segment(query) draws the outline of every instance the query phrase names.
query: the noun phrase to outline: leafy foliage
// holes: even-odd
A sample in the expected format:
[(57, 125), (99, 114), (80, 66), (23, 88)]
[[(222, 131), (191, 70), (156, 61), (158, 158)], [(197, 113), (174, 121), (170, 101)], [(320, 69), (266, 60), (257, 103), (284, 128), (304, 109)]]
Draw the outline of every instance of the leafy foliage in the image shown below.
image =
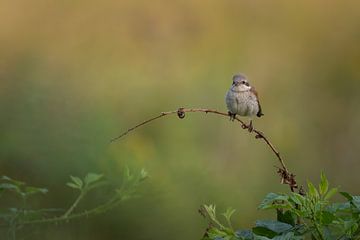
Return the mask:
[(2, 176), (1, 179), (2, 183), (0, 185), (0, 197), (3, 192), (9, 191), (13, 192), (23, 199), (27, 198), (31, 195), (39, 193), (45, 194), (49, 191), (45, 188), (41, 188), (30, 186), (29, 187), (26, 183), (16, 180), (15, 180), (7, 176)]
[(52, 223), (67, 222), (72, 219), (103, 213), (117, 206), (123, 201), (136, 196), (135, 194), (138, 187), (147, 177), (147, 172), (143, 170), (136, 174), (130, 172), (130, 171), (127, 167), (123, 175), (123, 180), (121, 186), (117, 187), (113, 187), (113, 195), (109, 197), (107, 201), (99, 204), (90, 209), (77, 212), (75, 211), (82, 199), (86, 197), (87, 193), (97, 188), (101, 187), (110, 186), (111, 184), (105, 180), (103, 174), (89, 173), (82, 179), (75, 176), (70, 176), (70, 182), (66, 183), (66, 185), (78, 191), (80, 193), (73, 203), (67, 210), (55, 208), (47, 209), (33, 209), (26, 204), (26, 200), (31, 196), (38, 194), (47, 194), (48, 189), (29, 186), (26, 183), (3, 176), (0, 183), (0, 198), (6, 193), (15, 193), (16, 196), (22, 199), (23, 205), (21, 206), (16, 206), (5, 209), (0, 209), (0, 226), (8, 229), (8, 239), (16, 239), (16, 234), (20, 229), (24, 229), (25, 226), (44, 223)]
[(329, 189), (329, 183), (325, 175), (322, 172), (320, 182), (318, 188), (311, 182), (307, 182), (308, 193), (303, 195), (297, 193), (283, 194), (269, 193), (257, 208), (262, 210), (275, 209), (277, 214), (277, 220), (257, 220), (255, 226), (250, 230), (239, 230), (235, 231), (231, 225), (231, 217), (235, 210), (228, 210), (222, 215), (226, 216), (226, 224), (222, 224), (217, 218), (215, 205), (205, 205), (200, 208), (200, 213), (207, 219), (209, 226), (201, 240), (265, 240), (269, 239), (282, 240), (306, 239), (325, 240), (337, 240), (360, 239), (360, 196), (354, 196), (345, 192), (339, 192), (348, 201), (337, 203), (331, 203), (329, 199), (338, 192), (338, 188), (333, 188)]

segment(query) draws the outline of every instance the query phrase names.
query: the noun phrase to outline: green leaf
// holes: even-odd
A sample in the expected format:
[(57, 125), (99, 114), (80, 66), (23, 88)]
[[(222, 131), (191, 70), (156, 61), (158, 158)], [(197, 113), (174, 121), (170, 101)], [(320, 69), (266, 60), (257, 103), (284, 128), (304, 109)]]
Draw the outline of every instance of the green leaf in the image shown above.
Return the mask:
[(227, 231), (218, 229), (219, 228), (212, 228), (207, 231), (208, 237), (203, 239), (220, 240), (226, 240), (235, 239), (235, 236), (232, 234), (230, 232), (230, 235)]
[(264, 236), (254, 235), (254, 238), (252, 239), (257, 240), (269, 240), (273, 238), (269, 238)]
[(359, 209), (360, 207), (360, 196), (353, 196), (353, 200), (352, 200), (356, 207), (357, 206)]
[(317, 197), (319, 197), (319, 193), (313, 184), (309, 181), (308, 182), (308, 195), (311, 197), (319, 198)]
[(290, 206), (288, 203), (288, 198), (290, 198), (286, 195), (279, 194), (273, 193), (268, 193), (264, 199), (258, 207), (258, 209), (263, 209), (261, 210), (276, 208), (285, 208)]
[(22, 197), (24, 197), (24, 194), (20, 188), (20, 184), (19, 186), (12, 183), (4, 183), (0, 184), (0, 192), (4, 191), (5, 190), (9, 190), (14, 192)]
[(74, 184), (78, 186), (79, 189), (82, 189), (83, 183), (83, 181), (78, 177), (70, 176), (70, 177)]
[(228, 208), (227, 208), (226, 212), (222, 214), (225, 218), (231, 228), (231, 217), (234, 213), (236, 210), (230, 207)]
[(255, 237), (254, 236), (251, 230), (239, 230), (237, 231), (236, 231), (235, 235), (239, 238), (245, 240), (251, 240)]
[(333, 213), (326, 211), (322, 211), (320, 215), (320, 220), (323, 225), (328, 225), (332, 223), (333, 221), (337, 219), (335, 215)]
[(352, 195), (348, 194), (350, 193), (344, 192), (339, 192), (341, 195), (345, 197), (348, 201), (352, 201), (353, 199)]
[(322, 195), (322, 196), (326, 194), (328, 190), (329, 184), (329, 183), (324, 173), (322, 171), (321, 176), (321, 180), (319, 185), (320, 195)]
[(335, 195), (338, 191), (338, 189), (337, 188), (334, 188), (330, 189), (327, 193), (324, 198), (326, 200), (328, 200)]
[(40, 193), (45, 194), (48, 192), (48, 189), (44, 188), (40, 188), (34, 187), (28, 186), (30, 187), (26, 187), (25, 189), (25, 193), (29, 195), (34, 194)]
[(72, 188), (76, 189), (80, 189), (80, 187), (74, 183), (73, 182), (69, 182), (67, 183), (66, 184), (66, 185)]
[(280, 210), (277, 209), (277, 219), (280, 223), (281, 222), (289, 224), (293, 226), (295, 226), (295, 219), (296, 221), (294, 214), (289, 210), (284, 212)]
[(146, 169), (141, 169), (140, 174), (140, 181), (141, 181), (145, 180), (148, 176), (148, 173), (144, 170)]
[(17, 208), (9, 208), (9, 211), (12, 213), (18, 213), (20, 210)]
[(282, 233), (291, 229), (293, 227), (289, 224), (277, 221), (271, 220), (259, 220), (257, 221), (256, 222), (256, 227), (263, 227), (268, 229), (278, 234)]
[(0, 190), (16, 190), (14, 191), (20, 190), (18, 186), (10, 183), (4, 183), (0, 184)]
[(259, 226), (252, 228), (253, 233), (259, 236), (261, 236), (266, 237), (271, 239), (277, 235), (277, 233), (265, 227)]
[(103, 174), (88, 173), (85, 177), (84, 180), (85, 184), (88, 185), (95, 182), (100, 180), (103, 176)]
[(2, 178), (0, 179), (7, 181), (8, 181), (15, 185), (19, 187), (23, 185), (25, 185), (25, 183), (21, 181), (15, 180), (7, 176), (2, 176)]
[(292, 193), (292, 196), (291, 194), (290, 198), (294, 203), (299, 205), (301, 206), (305, 204), (305, 197), (297, 193)]
[(274, 237), (273, 240), (300, 240), (305, 238), (301, 236), (295, 236), (293, 232), (288, 232), (288, 233), (278, 236)]
[(343, 221), (343, 226), (344, 230), (350, 234), (352, 234), (352, 232), (356, 231), (357, 227), (358, 229), (358, 224), (356, 223), (354, 219), (351, 219), (347, 221)]
[(128, 166), (127, 165), (124, 171), (124, 177), (126, 181), (132, 181), (133, 177), (133, 175), (132, 175)]
[(332, 213), (336, 213), (338, 211), (345, 211), (350, 209), (350, 202), (346, 202), (344, 203), (334, 203), (330, 205), (326, 208), (326, 210)]

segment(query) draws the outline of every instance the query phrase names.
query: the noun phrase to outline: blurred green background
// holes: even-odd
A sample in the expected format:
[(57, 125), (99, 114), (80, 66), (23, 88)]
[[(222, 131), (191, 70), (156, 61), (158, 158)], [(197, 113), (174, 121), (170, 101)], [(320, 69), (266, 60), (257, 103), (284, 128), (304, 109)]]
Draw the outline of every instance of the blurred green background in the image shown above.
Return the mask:
[(343, 190), (358, 194), (360, 139), (360, 3), (356, 1), (274, 1), (232, 0), (214, 1), (165, 0), (77, 1), (31, 1), (1, 0), (0, 5), (0, 175), (7, 175), (50, 190), (46, 196), (38, 196), (33, 205), (41, 207), (68, 207), (76, 194), (64, 185), (70, 175), (82, 176), (88, 172), (100, 172), (112, 179), (120, 178), (125, 165), (137, 170), (144, 167), (151, 176), (139, 190), (142, 197), (125, 203), (120, 207), (107, 214), (60, 225), (43, 225), (25, 239), (199, 239), (207, 226), (196, 210), (203, 203), (215, 203), (221, 211), (230, 206), (237, 209), (233, 225), (244, 228), (251, 226), (257, 218), (268, 218), (270, 213), (257, 211), (256, 207), (267, 192), (288, 191), (288, 187), (280, 184), (274, 165), (278, 165), (272, 152), (262, 143), (250, 136), (238, 126), (224, 118), (199, 113), (189, 114), (181, 121), (174, 116), (159, 120), (110, 145), (109, 140), (127, 128), (162, 111), (174, 110), (180, 107), (206, 107), (226, 111), (224, 97), (234, 73), (244, 72), (259, 92), (265, 116), (253, 124), (267, 134), (283, 155), (290, 170), (296, 173), (298, 182), (302, 185), (308, 179), (316, 182), (322, 169), (333, 184), (341, 186)]

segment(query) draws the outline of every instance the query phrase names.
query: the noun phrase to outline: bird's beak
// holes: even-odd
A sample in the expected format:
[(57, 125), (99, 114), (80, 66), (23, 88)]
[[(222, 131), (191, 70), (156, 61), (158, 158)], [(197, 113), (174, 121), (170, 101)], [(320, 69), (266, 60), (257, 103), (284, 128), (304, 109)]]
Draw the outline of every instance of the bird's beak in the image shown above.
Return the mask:
[(250, 86), (250, 85), (247, 81), (245, 84), (246, 86)]

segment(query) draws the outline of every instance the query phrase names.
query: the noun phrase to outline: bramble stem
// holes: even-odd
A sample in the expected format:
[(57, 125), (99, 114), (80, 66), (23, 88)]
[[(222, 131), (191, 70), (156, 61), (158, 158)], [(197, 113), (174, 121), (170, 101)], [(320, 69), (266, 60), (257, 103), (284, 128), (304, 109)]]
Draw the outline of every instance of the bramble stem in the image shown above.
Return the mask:
[[(228, 113), (222, 112), (216, 110), (204, 108), (180, 108), (177, 110), (164, 112), (154, 117), (144, 121), (130, 128), (118, 136), (110, 140), (111, 143), (118, 140), (126, 135), (130, 132), (140, 127), (158, 119), (167, 116), (177, 114), (180, 119), (184, 118), (186, 113), (193, 112), (197, 112), (210, 113), (226, 117), (230, 117)], [(255, 138), (261, 139), (265, 142), (275, 155), (281, 165), (281, 168), (279, 168), (278, 173), (281, 177), (281, 183), (289, 185), (292, 192), (294, 192), (294, 189), (298, 187), (295, 179), (295, 175), (289, 172), (280, 154), (280, 153), (270, 141), (264, 134), (264, 133), (254, 128), (249, 134), (255, 133)], [(249, 127), (239, 118), (235, 115), (234, 119), (241, 123), (242, 128), (245, 129)]]

